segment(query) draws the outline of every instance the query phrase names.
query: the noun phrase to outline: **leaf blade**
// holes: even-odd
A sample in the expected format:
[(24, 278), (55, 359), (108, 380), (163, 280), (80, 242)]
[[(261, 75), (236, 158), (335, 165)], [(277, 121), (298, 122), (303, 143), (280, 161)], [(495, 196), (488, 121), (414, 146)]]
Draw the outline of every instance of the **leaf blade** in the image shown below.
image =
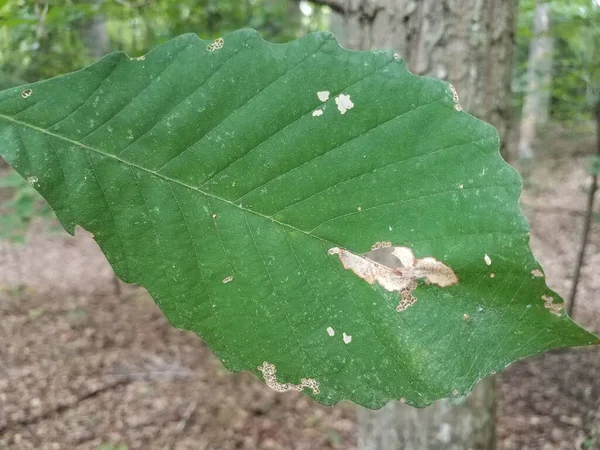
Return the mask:
[[(264, 361), (275, 364), (279, 382), (299, 384), (301, 378), (315, 378), (320, 384), (320, 394), (309, 394), (325, 405), (348, 399), (372, 408), (403, 397), (408, 403), (423, 407), (438, 398), (469, 391), (477, 380), (519, 358), (550, 348), (597, 343), (597, 338), (545, 309), (541, 295), (556, 295), (529, 272), (539, 267), (528, 247), (528, 227), (517, 205), (521, 179), (498, 155), (498, 138), (494, 128), (456, 110), (452, 93), (445, 83), (409, 74), (392, 52), (351, 52), (341, 49), (329, 34), (316, 34), (285, 45), (268, 44), (251, 31), (243, 30), (224, 37), (224, 48), (208, 52), (208, 43), (190, 34), (171, 41), (137, 61), (116, 53), (79, 72), (29, 86), (0, 93), (0, 141), (3, 155), (24, 177), (37, 176), (36, 188), (46, 197), (69, 232), (78, 224), (91, 231), (120, 278), (145, 286), (174, 325), (200, 334), (230, 370), (257, 370)], [(395, 312), (399, 294), (365, 282), (326, 253), (334, 246), (366, 253), (377, 240), (412, 247), (417, 257), (434, 256), (454, 269), (461, 281), (448, 289), (422, 284), (415, 292), (419, 302), (402, 313)], [(355, 107), (341, 114), (334, 99), (349, 94)], [(325, 103), (316, 94), (326, 89), (332, 94)], [(33, 94), (23, 99), (22, 89), (31, 89)], [(484, 260), (484, 255), (491, 255), (491, 267)]]

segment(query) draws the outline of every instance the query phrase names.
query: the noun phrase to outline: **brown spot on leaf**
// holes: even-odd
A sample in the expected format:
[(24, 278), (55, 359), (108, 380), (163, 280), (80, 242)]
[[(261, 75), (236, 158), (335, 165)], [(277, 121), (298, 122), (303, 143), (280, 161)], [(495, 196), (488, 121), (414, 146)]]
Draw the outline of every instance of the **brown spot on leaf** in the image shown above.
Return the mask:
[(544, 300), (544, 307), (550, 311), (552, 313), (556, 315), (561, 316), (561, 312), (560, 312), (563, 307), (563, 304), (559, 303), (553, 303), (553, 297), (545, 295), (542, 295), (542, 300)]
[[(347, 250), (336, 247), (329, 249), (328, 254), (332, 255), (337, 254), (344, 268), (352, 271), (358, 276), (371, 284), (377, 283), (385, 289), (392, 292), (398, 292), (400, 301), (396, 309), (400, 312), (405, 310), (416, 302), (413, 292), (418, 285), (416, 280), (421, 279), (430, 284), (434, 284), (441, 287), (446, 287), (456, 284), (459, 280), (452, 269), (436, 259), (431, 257), (416, 259), (411, 249), (407, 247), (394, 247), (382, 246), (380, 242), (373, 246), (376, 250), (364, 255), (357, 255)], [(383, 264), (374, 260), (376, 251), (383, 252), (389, 261)]]
[(313, 394), (319, 394), (319, 383), (315, 380), (311, 378), (302, 378), (300, 384), (285, 383), (281, 383), (277, 381), (275, 365), (271, 364), (266, 361), (264, 361), (262, 366), (258, 366), (258, 370), (262, 373), (266, 384), (272, 389), (278, 392), (284, 392), (289, 390), (302, 391), (305, 387), (312, 389)]

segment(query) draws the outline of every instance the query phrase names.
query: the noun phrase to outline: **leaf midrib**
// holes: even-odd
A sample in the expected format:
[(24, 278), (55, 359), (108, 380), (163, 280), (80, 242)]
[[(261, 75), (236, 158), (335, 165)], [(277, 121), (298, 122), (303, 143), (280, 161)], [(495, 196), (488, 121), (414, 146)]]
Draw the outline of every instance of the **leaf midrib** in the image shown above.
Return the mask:
[(335, 246), (341, 246), (341, 245), (305, 231), (294, 226), (258, 212), (244, 207), (231, 201), (217, 195), (208, 192), (157, 172), (121, 158), (115, 155), (100, 150), (78, 141), (60, 135), (45, 129), (0, 113), (0, 118), (18, 125), (26, 127), (38, 132), (61, 140), (80, 147), (86, 150), (92, 151), (102, 156), (110, 158), (131, 167), (155, 176), (166, 181), (174, 183), (186, 188), (197, 192), (205, 196), (230, 205), (242, 211), (245, 211), (261, 218), (272, 222), (294, 231), (298, 232), (327, 244)]

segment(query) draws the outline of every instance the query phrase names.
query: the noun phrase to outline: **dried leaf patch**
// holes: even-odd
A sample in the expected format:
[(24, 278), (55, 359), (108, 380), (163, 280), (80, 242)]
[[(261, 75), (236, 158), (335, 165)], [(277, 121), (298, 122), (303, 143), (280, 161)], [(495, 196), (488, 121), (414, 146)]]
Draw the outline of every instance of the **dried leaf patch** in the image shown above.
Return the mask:
[(553, 297), (545, 295), (542, 295), (542, 300), (544, 300), (544, 307), (550, 311), (552, 313), (556, 315), (561, 316), (561, 312), (560, 312), (563, 307), (563, 304), (559, 303), (553, 303)]
[[(411, 249), (407, 247), (393, 247), (391, 254), (398, 266), (392, 268), (377, 262), (364, 255), (357, 255), (344, 249), (335, 247), (328, 250), (328, 254), (338, 256), (344, 268), (352, 271), (358, 276), (371, 284), (377, 283), (385, 289), (391, 292), (398, 292), (401, 297), (396, 311), (403, 311), (414, 304), (417, 300), (412, 293), (417, 288), (417, 279), (423, 279), (426, 283), (446, 287), (453, 285), (458, 282), (458, 278), (451, 268), (434, 258), (430, 257), (416, 259)], [(388, 248), (388, 243), (378, 243), (373, 246), (374, 249)]]
[(271, 364), (266, 361), (264, 361), (262, 366), (257, 366), (258, 370), (262, 373), (267, 386), (278, 392), (283, 392), (291, 390), (301, 391), (305, 388), (311, 388), (314, 394), (319, 394), (319, 383), (315, 380), (311, 378), (302, 378), (300, 384), (285, 383), (281, 383), (277, 381), (275, 365)]
[(207, 46), (207, 50), (210, 52), (213, 52), (222, 48), (223, 48), (224, 44), (224, 42), (223, 38), (218, 38), (212, 43)]

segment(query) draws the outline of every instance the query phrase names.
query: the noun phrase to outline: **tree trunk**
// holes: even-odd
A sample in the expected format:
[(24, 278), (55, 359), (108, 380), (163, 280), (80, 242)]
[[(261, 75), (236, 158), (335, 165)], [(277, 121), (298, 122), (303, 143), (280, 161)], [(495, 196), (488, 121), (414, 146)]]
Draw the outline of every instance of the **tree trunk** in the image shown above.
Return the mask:
[(425, 409), (412, 408), (399, 402), (391, 402), (379, 411), (372, 411), (364, 409), (359, 410), (359, 449), (364, 450), (486, 450), (495, 448), (495, 381), (493, 377), (489, 377), (478, 384), (470, 396), (449, 400), (442, 400)]
[[(511, 120), (510, 95), (517, 0), (313, 0), (314, 3), (326, 4), (343, 17), (343, 30), (335, 30), (342, 45), (356, 49), (395, 48), (403, 57), (412, 73), (443, 79), (453, 84), (458, 91), (463, 109), (476, 116), (493, 124), (500, 133), (503, 157), (507, 158), (507, 139)], [(394, 401), (379, 411), (360, 410), (359, 449), (364, 450), (410, 450), (457, 449), (489, 450), (495, 448), (495, 379), (491, 377), (481, 381), (470, 396), (462, 399), (442, 400), (421, 411)], [(339, 19), (334, 19), (333, 23), (339, 29)]]
[(518, 151), (519, 159), (531, 159), (534, 155), (532, 144), (535, 140), (538, 127), (547, 122), (549, 116), (550, 96), (550, 87), (552, 79), (552, 62), (553, 40), (549, 35), (550, 27), (550, 3), (541, 3), (536, 6), (534, 21), (534, 36), (531, 41), (528, 61), (527, 80), (528, 87), (523, 106)]

